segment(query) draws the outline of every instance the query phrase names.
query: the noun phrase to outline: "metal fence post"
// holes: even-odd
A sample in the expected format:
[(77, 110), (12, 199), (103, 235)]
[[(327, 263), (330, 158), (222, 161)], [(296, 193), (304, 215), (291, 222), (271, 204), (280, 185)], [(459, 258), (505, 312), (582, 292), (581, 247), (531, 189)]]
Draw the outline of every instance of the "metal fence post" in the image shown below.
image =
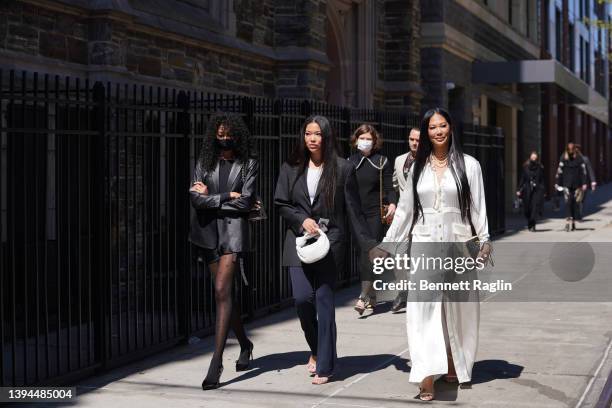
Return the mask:
[(253, 98), (249, 97), (243, 97), (241, 102), (241, 112), (243, 115), (245, 123), (250, 130), (255, 129), (254, 124), (254, 108), (255, 104)]
[(312, 105), (310, 101), (306, 100), (304, 100), (300, 105), (300, 112), (301, 114), (304, 118), (305, 119), (311, 115), (312, 111)]
[(179, 317), (179, 329), (185, 336), (187, 341), (192, 332), (191, 312), (192, 310), (192, 281), (191, 258), (191, 246), (187, 241), (191, 210), (187, 192), (189, 180), (191, 180), (190, 157), (191, 130), (190, 111), (190, 94), (182, 90), (178, 93), (177, 102), (177, 108), (181, 110), (178, 115), (178, 132), (183, 135), (179, 142), (179, 154), (181, 157), (181, 166), (179, 173), (180, 180), (179, 185), (185, 184), (186, 188), (184, 194), (178, 194), (179, 203), (178, 207), (182, 208), (183, 216), (179, 218), (181, 223), (178, 226), (180, 247), (178, 252), (180, 254), (180, 270), (179, 279), (183, 279), (182, 290), (184, 291), (183, 296), (179, 296), (179, 301), (183, 303)]
[(108, 175), (107, 156), (107, 104), (106, 91), (103, 82), (96, 82), (93, 88), (93, 93), (95, 124), (98, 134), (93, 143), (94, 149), (93, 153), (95, 164), (92, 174), (93, 178), (92, 183), (95, 192), (92, 211), (96, 216), (94, 243), (95, 252), (93, 265), (98, 269), (94, 275), (98, 281), (96, 286), (99, 290), (94, 291), (94, 304), (96, 308), (97, 323), (98, 327), (95, 331), (96, 335), (94, 339), (96, 349), (103, 367), (107, 366), (111, 356), (110, 346), (111, 348), (110, 306), (112, 299), (112, 291), (109, 284), (109, 275), (108, 260), (110, 256), (109, 233), (111, 226), (108, 216), (107, 179)]

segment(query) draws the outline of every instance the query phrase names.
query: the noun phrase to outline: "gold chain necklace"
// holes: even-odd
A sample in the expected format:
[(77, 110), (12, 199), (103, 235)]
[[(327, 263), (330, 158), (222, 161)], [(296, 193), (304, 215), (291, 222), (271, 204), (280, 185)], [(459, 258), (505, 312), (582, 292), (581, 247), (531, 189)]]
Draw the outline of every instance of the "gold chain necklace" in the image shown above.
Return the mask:
[(431, 154), (431, 162), (432, 166), (437, 168), (440, 169), (446, 167), (448, 163), (448, 155), (446, 155), (443, 159), (439, 159), (433, 154)]

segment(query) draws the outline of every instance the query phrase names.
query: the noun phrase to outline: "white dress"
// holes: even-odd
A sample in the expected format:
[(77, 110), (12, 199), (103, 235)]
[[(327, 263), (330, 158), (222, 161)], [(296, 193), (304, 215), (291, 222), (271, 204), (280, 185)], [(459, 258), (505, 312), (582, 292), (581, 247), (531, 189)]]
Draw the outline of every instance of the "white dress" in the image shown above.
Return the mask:
[[(458, 379), (461, 383), (471, 381), (472, 371), (478, 345), (479, 311), (479, 300), (464, 302), (430, 301), (410, 301), (410, 290), (406, 311), (406, 319), (409, 349), (412, 364), (409, 381), (418, 383), (430, 375), (439, 376), (448, 373), (446, 350), (448, 346), (452, 354)], [(462, 221), (456, 185), (450, 169), (446, 169), (439, 185), (433, 168), (427, 163), (418, 182), (417, 189), (423, 209), (424, 218), (419, 219), (413, 229), (413, 245), (417, 242), (454, 242), (465, 241), (472, 236), (470, 223)], [(488, 228), (482, 174), (480, 165), (476, 159), (468, 155), (464, 155), (466, 173), (472, 197), (471, 216), (472, 223), (481, 243), (489, 240)], [(390, 243), (407, 242), (413, 215), (412, 168), (411, 168), (406, 189), (401, 195), (393, 221), (383, 241)], [(446, 333), (442, 323), (443, 316), (446, 320)]]

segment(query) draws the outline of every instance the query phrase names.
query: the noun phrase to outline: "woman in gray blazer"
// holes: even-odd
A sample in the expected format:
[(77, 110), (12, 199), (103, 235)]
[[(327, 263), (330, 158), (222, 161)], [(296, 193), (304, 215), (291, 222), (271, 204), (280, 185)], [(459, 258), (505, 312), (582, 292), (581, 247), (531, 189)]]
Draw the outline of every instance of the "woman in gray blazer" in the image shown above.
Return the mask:
[[(287, 226), (283, 255), (283, 266), (288, 266), (298, 315), (311, 353), (308, 365), (309, 374), (315, 375), (312, 384), (323, 384), (328, 382), (335, 368), (337, 356), (334, 299), (333, 291), (338, 274), (344, 267), (345, 250), (349, 232), (346, 224), (350, 226), (360, 247), (366, 250), (376, 245), (364, 220), (354, 166), (346, 160), (338, 157), (336, 140), (329, 122), (325, 117), (316, 115), (308, 118), (303, 125), (296, 147), (290, 160), (282, 165), (275, 192), (274, 202)], [(327, 236), (330, 242), (330, 250), (324, 258), (314, 263), (301, 263), (296, 250), (296, 237), (305, 233), (316, 234), (322, 219), (327, 220)]]
[(258, 171), (258, 162), (252, 158), (254, 152), (247, 127), (238, 115), (216, 115), (210, 120), (195, 168), (190, 191), (191, 203), (196, 211), (191, 221), (190, 240), (195, 246), (196, 258), (206, 260), (214, 279), (216, 310), (215, 341), (215, 349), (208, 372), (202, 384), (204, 390), (218, 388), (222, 369), (222, 357), (230, 325), (241, 346), (240, 356), (236, 363), (236, 371), (246, 370), (252, 357), (253, 345), (247, 337), (240, 317), (241, 313), (237, 304), (233, 304), (232, 287), (236, 265), (242, 253), (249, 250), (249, 238), (248, 215), (256, 200), (256, 182)]

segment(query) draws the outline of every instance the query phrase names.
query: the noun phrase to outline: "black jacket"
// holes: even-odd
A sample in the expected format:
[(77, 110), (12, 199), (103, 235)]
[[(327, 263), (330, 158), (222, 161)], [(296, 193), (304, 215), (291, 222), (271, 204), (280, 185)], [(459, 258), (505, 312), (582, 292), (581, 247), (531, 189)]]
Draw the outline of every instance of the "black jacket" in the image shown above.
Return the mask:
[(545, 189), (544, 178), (544, 170), (542, 164), (535, 162), (537, 163), (529, 163), (523, 166), (523, 169), (518, 189), (521, 193), (521, 197), (524, 202), (524, 207), (526, 211), (532, 208), (531, 203), (533, 202), (537, 209), (539, 210), (542, 204)]
[(364, 156), (361, 152), (357, 152), (349, 157), (349, 161), (356, 167), (357, 180), (359, 187), (359, 192), (363, 210), (367, 216), (375, 216), (380, 217), (380, 168), (382, 162), (382, 172), (383, 186), (382, 190), (383, 196), (383, 204), (397, 204), (397, 196), (392, 184), (393, 168), (393, 164), (384, 156), (378, 153), (374, 153), (369, 157)]
[(574, 157), (565, 157), (560, 161), (556, 176), (558, 185), (565, 187), (571, 190), (579, 189), (583, 185), (587, 183), (587, 169), (581, 156), (576, 156)]
[(219, 193), (219, 163), (211, 173), (206, 171), (197, 163), (193, 174), (192, 182), (199, 181), (203, 182), (208, 188), (208, 194), (205, 195), (190, 191), (190, 195), (192, 207), (196, 210), (191, 219), (190, 241), (203, 248), (212, 249), (220, 248), (229, 252), (243, 252), (249, 250), (249, 234), (248, 215), (256, 200), (256, 183), (258, 171), (258, 162), (250, 158), (247, 168), (243, 171), (243, 164), (238, 161), (234, 162), (230, 171), (227, 184), (232, 192), (240, 192), (242, 197), (235, 199), (229, 199), (223, 200), (224, 195)]
[(326, 207), (324, 194), (320, 193), (322, 183), (319, 183), (314, 200), (311, 206), (307, 185), (307, 171), (302, 174), (294, 184), (299, 171), (298, 166), (292, 166), (287, 163), (282, 165), (274, 196), (274, 202), (287, 225), (283, 254), (283, 266), (301, 266), (295, 247), (295, 237), (303, 234), (302, 225), (305, 219), (311, 218), (318, 222), (321, 217), (329, 219), (327, 235), (331, 245), (331, 251), (337, 267), (342, 268), (344, 264), (345, 243), (349, 240), (348, 223), (361, 249), (368, 250), (377, 244), (369, 230), (362, 212), (354, 166), (345, 159), (338, 158), (338, 165), (335, 199), (333, 208)]

